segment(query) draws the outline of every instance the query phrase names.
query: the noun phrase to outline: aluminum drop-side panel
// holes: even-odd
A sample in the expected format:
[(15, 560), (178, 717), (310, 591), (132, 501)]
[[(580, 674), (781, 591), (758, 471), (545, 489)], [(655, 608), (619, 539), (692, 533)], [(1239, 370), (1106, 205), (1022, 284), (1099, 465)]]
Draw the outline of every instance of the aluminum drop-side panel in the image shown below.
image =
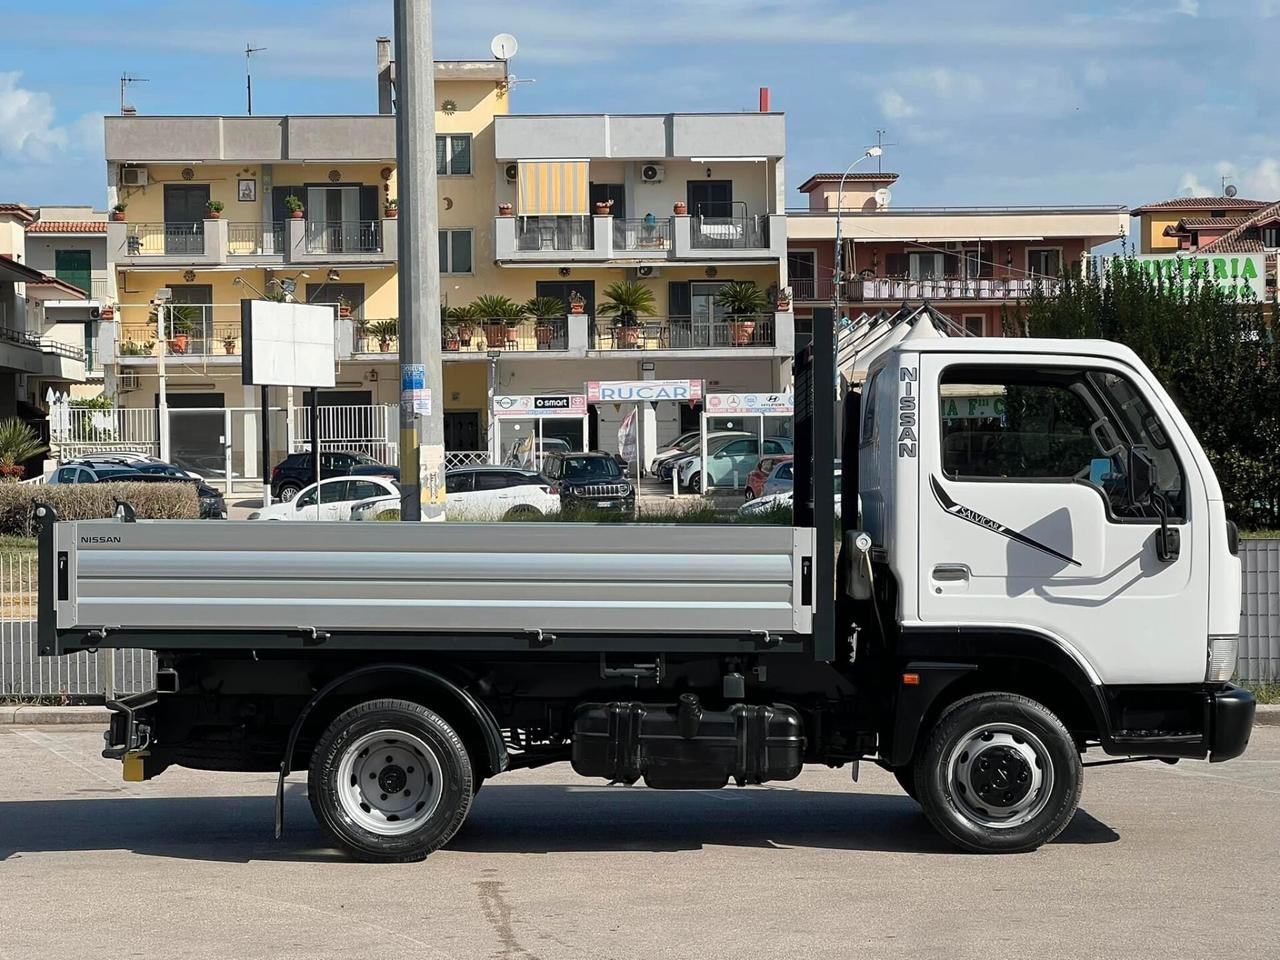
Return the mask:
[(749, 633), (756, 631), (791, 632), (808, 618), (797, 611), (797, 541), (788, 527), (706, 527), (642, 525), (311, 523), (145, 521), (132, 524), (94, 520), (65, 525), (76, 550), (75, 626), (165, 629), (317, 629), (377, 631), (517, 631), (534, 629), (615, 632)]

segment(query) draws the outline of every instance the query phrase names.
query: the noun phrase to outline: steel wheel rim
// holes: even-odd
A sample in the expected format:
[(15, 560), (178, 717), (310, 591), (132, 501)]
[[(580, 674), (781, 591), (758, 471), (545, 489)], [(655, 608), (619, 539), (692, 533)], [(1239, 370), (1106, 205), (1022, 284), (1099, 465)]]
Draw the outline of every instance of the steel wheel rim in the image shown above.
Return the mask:
[(981, 826), (994, 829), (1011, 829), (1031, 821), (1042, 812), (1048, 803), (1054, 784), (1053, 760), (1043, 742), (1033, 733), (1020, 725), (1008, 723), (991, 723), (975, 727), (956, 741), (947, 758), (947, 788), (953, 807), (966, 819)]
[(401, 730), (391, 729), (371, 732), (356, 739), (343, 752), (337, 771), (337, 792), (342, 811), (358, 826), (382, 836), (400, 836), (414, 831), (430, 818), (439, 804), (443, 790), (443, 767), (435, 751), (419, 736)]
[(282, 502), (291, 502), (297, 495), (299, 492), (291, 487), (286, 487), (281, 492), (280, 498)]

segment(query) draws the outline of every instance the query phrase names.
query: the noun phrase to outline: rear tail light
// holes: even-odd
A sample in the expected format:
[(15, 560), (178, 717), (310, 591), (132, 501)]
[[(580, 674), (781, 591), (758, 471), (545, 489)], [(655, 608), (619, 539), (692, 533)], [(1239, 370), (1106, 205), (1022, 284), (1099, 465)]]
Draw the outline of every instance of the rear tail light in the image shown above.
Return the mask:
[(1206, 673), (1206, 682), (1228, 682), (1233, 676), (1237, 665), (1238, 636), (1209, 637), (1208, 663)]
[(543, 486), (542, 489), (545, 493), (552, 495), (558, 495), (560, 492), (560, 488), (557, 486)]
[(272, 480), (278, 478), (281, 472), (281, 468), (280, 465), (275, 465), (272, 470)]

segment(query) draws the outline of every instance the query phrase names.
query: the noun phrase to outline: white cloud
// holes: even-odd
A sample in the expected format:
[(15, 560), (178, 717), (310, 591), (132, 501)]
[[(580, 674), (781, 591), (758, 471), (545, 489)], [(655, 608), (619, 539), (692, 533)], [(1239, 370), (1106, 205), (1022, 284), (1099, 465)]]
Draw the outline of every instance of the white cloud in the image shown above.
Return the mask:
[(882, 112), (887, 118), (897, 120), (906, 119), (915, 115), (918, 111), (897, 90), (887, 89), (880, 94), (879, 103)]
[(1188, 172), (1183, 174), (1178, 189), (1180, 195), (1196, 197), (1202, 197), (1213, 196), (1215, 192), (1203, 184), (1194, 173)]
[(1178, 13), (1191, 17), (1198, 17), (1200, 10), (1199, 0), (1178, 0), (1177, 9)]
[(11, 160), (46, 160), (52, 152), (64, 150), (69, 142), (68, 132), (54, 124), (55, 112), (52, 99), (48, 94), (27, 89), (19, 85), (21, 72), (5, 72), (0, 74), (0, 157)]
[(1280, 161), (1275, 158), (1266, 158), (1261, 161), (1254, 170), (1244, 175), (1245, 194), (1254, 198), (1265, 200), (1273, 200), (1280, 199)]

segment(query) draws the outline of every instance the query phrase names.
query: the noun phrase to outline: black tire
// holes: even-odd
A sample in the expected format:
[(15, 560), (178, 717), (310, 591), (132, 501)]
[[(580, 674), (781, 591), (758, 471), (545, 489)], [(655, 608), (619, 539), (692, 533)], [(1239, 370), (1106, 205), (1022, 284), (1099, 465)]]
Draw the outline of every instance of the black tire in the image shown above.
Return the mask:
[(918, 800), (915, 783), (915, 766), (909, 765), (910, 766), (891, 768), (891, 772), (904, 792), (913, 800)]
[(696, 473), (691, 476), (689, 483), (686, 488), (687, 491), (693, 493), (701, 493), (701, 473)]
[(288, 483), (281, 486), (278, 499), (282, 502), (291, 502), (297, 496), (300, 491), (301, 487)]
[(1015, 853), (1033, 850), (1057, 837), (1077, 810), (1083, 783), (1083, 768), (1077, 747), (1061, 721), (1044, 706), (1028, 698), (1010, 693), (990, 692), (967, 697), (948, 707), (928, 734), (923, 751), (915, 763), (915, 795), (932, 825), (948, 840), (965, 851), (980, 853)]
[(514, 506), (503, 515), (503, 521), (516, 521), (526, 519), (531, 519), (537, 517), (541, 517), (542, 513), (535, 507), (526, 504)]
[(745, 490), (744, 499), (748, 502), (752, 501), (755, 497), (754, 491), (748, 486)]
[[(404, 700), (384, 699), (365, 702), (346, 711), (332, 722), (315, 746), (309, 771), (308, 790), (312, 809), (321, 828), (334, 842), (356, 858), (368, 862), (409, 862), (421, 860), (448, 842), (465, 820), (474, 794), (472, 765), (462, 740), (447, 722), (424, 706)], [(383, 813), (361, 802), (362, 790), (347, 794), (345, 803), (338, 790), (351, 790), (364, 779), (352, 772), (347, 780), (341, 772), (347, 760), (363, 773), (371, 764), (376, 767), (368, 774), (376, 781), (371, 793), (388, 788), (393, 803), (400, 795), (398, 787), (409, 787), (405, 772), (419, 776), (423, 791), (422, 796), (433, 796), (434, 805), (424, 801), (407, 819), (421, 815), (422, 821), (404, 833), (390, 833), (405, 827), (392, 825), (391, 821), (406, 822), (396, 813), (386, 817), (385, 830), (371, 828), (369, 822)], [(390, 765), (390, 751), (397, 751), (412, 738), (429, 749), (430, 757), (424, 757), (420, 775), (411, 764)], [(374, 738), (379, 756), (389, 743), (388, 765), (377, 771), (377, 756), (370, 757), (368, 745), (359, 751), (360, 742), (384, 731), (390, 736)], [(406, 746), (406, 756), (423, 753)], [(355, 818), (362, 812), (351, 804), (364, 809), (363, 821)], [(376, 803), (371, 795), (363, 798)]]

